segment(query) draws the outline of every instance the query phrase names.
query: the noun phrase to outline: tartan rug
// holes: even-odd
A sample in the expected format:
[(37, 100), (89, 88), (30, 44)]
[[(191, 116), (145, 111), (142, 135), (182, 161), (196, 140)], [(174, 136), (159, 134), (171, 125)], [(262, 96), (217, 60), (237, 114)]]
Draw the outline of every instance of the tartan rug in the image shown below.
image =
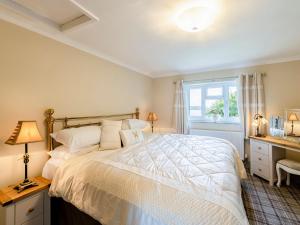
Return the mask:
[(299, 176), (291, 176), (291, 184), (288, 188), (285, 184), (284, 180), (280, 188), (276, 186), (271, 187), (268, 182), (263, 179), (256, 176), (251, 176), (248, 172), (248, 179), (242, 181), (242, 197), (249, 222), (252, 225), (264, 225), (300, 225), (300, 185), (295, 182), (297, 179), (299, 182)]

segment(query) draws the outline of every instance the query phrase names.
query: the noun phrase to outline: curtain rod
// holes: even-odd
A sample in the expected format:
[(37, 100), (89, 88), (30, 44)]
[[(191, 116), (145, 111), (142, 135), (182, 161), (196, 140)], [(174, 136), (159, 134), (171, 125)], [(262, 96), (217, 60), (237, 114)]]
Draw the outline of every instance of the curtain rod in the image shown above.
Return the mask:
[[(237, 79), (239, 77), (237, 76), (233, 76), (231, 77), (227, 77), (219, 78), (209, 79), (193, 80), (186, 80), (182, 81), (185, 83), (189, 83), (200, 82), (198, 83), (202, 82), (200, 83), (211, 82), (224, 81), (233, 79)], [(174, 81), (173, 84), (176, 84), (176, 81)]]
[[(232, 79), (236, 79), (240, 77), (238, 76), (232, 76), (230, 77), (216, 78), (210, 79), (194, 80), (183, 80), (184, 83), (192, 83), (197, 82), (201, 83), (210, 82), (224, 81)], [(265, 76), (266, 76), (266, 73), (263, 73), (260, 75)], [(176, 81), (173, 81), (173, 84), (176, 84)], [(246, 76), (246, 74), (242, 74), (242, 76)], [(253, 76), (251, 73), (250, 76)]]

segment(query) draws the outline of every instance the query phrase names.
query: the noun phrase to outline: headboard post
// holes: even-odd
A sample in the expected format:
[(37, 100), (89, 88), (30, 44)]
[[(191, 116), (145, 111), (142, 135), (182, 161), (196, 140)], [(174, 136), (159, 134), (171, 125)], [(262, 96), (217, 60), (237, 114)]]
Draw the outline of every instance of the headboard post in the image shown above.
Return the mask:
[(139, 108), (136, 108), (136, 114), (135, 112), (136, 116), (136, 119), (139, 119), (139, 113), (140, 115), (139, 110)]
[(46, 117), (45, 121), (46, 123), (46, 127), (47, 143), (47, 148), (49, 151), (52, 150), (53, 144), (52, 139), (50, 135), (52, 132), (53, 134), (53, 128), (54, 122), (55, 120), (53, 116), (54, 112), (54, 109), (47, 109), (45, 113)]

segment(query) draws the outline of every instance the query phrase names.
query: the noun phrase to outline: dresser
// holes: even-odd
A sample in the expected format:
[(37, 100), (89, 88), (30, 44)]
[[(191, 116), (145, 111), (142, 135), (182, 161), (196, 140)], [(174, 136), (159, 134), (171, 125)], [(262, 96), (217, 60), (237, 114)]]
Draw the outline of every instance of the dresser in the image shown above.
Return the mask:
[(290, 150), (293, 151), (300, 152), (300, 144), (296, 143), (287, 140), (266, 136), (268, 137), (250, 137), (250, 171), (251, 175), (256, 175), (261, 177), (269, 181), (269, 182), (272, 187), (277, 180), (276, 167), (276, 162), (281, 159), (285, 158), (286, 154), (286, 150)]
[(14, 185), (4, 188), (0, 190), (0, 225), (50, 225), (50, 199), (48, 195), (48, 189), (51, 183), (50, 181), (42, 177), (31, 178), (32, 180), (38, 183), (38, 186), (32, 187), (23, 191), (19, 193), (13, 189)]

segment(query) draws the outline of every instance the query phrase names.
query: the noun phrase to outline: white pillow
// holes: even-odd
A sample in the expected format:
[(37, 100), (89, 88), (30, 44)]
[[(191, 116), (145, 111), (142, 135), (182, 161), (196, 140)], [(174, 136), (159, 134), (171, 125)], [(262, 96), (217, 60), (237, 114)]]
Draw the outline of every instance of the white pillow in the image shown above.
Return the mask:
[(60, 146), (59, 146), (53, 150), (47, 153), (52, 157), (50, 158), (58, 159), (67, 160), (74, 157), (86, 154), (90, 152), (95, 151), (99, 149), (99, 145), (95, 145), (83, 148), (78, 149), (78, 151), (77, 152), (73, 152), (68, 148), (62, 145)]
[(139, 129), (132, 129), (128, 130), (122, 130), (121, 129), (120, 134), (124, 147), (135, 144), (139, 143), (143, 141), (144, 141), (144, 137), (142, 131)]
[(122, 121), (117, 121), (103, 120), (102, 125), (101, 135), (100, 150), (105, 150), (121, 148), (121, 141), (119, 132), (121, 129), (122, 125)]
[(123, 130), (132, 129), (143, 129), (149, 126), (149, 122), (143, 120), (135, 119), (125, 119), (127, 120), (123, 120), (122, 127)]
[(84, 127), (74, 128), (64, 129), (57, 132), (51, 134), (51, 137), (55, 139), (58, 142), (62, 144), (66, 147), (67, 147), (73, 151), (77, 151), (77, 149), (97, 144), (99, 144), (101, 135), (101, 127), (99, 126), (86, 126)]
[(121, 129), (123, 130), (127, 130), (130, 129), (128, 119), (124, 119), (126, 120), (122, 120), (122, 125)]

